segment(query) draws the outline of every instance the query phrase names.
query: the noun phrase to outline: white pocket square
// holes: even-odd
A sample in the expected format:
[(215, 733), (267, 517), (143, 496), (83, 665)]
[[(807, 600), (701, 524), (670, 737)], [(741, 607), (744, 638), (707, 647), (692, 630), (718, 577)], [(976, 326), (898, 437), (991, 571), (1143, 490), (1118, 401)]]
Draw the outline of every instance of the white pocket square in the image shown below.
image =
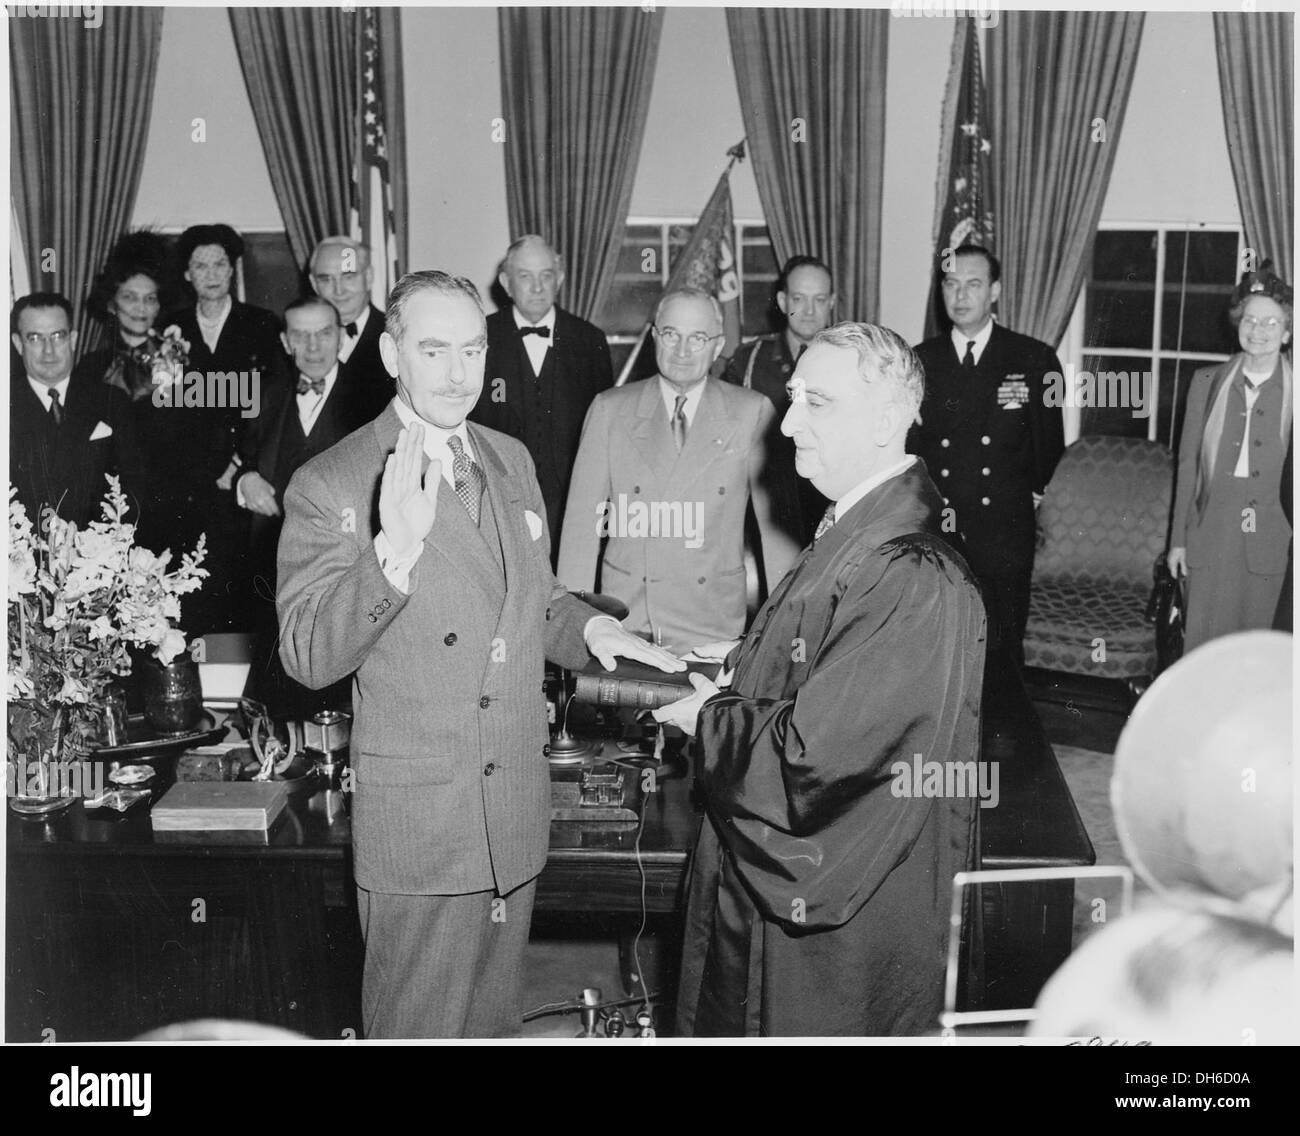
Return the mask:
[(106, 423), (101, 420), (96, 425), (90, 436), (89, 440), (94, 441), (106, 438), (111, 437), (113, 433), (112, 429)]
[(544, 526), (541, 518), (531, 510), (525, 510), (525, 519), (532, 539), (535, 541), (541, 538)]

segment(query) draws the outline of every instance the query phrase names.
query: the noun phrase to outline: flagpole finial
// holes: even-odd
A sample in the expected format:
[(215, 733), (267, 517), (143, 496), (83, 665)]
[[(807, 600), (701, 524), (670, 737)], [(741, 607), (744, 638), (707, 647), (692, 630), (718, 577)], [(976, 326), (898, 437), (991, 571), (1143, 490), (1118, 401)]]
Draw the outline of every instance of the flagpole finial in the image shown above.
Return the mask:
[(727, 151), (728, 156), (732, 161), (732, 165), (736, 160), (743, 161), (746, 159), (746, 139), (742, 138), (742, 140)]

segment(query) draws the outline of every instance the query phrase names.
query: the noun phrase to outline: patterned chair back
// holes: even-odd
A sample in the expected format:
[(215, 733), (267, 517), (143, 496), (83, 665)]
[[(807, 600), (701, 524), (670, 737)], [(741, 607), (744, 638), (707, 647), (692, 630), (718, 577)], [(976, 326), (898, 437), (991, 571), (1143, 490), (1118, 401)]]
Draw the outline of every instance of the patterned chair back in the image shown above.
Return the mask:
[(1066, 584), (1087, 584), (1149, 592), (1153, 582), (1153, 565), (1165, 550), (1173, 485), (1174, 457), (1164, 444), (1126, 437), (1084, 436), (1066, 449), (1038, 509), (1038, 542), (1033, 579)]

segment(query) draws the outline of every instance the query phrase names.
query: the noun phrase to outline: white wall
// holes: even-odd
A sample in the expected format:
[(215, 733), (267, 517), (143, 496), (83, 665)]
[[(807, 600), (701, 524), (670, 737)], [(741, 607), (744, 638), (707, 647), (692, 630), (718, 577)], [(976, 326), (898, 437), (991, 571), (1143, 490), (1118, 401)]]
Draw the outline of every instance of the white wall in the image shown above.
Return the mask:
[[(239, 229), (283, 229), (283, 221), (276, 203), (237, 58), (226, 8), (170, 8), (165, 11), (157, 78), (141, 185), (132, 220), (133, 225), (181, 228), (200, 223), (225, 222)], [(194, 118), (203, 118), (206, 141), (193, 142)]]

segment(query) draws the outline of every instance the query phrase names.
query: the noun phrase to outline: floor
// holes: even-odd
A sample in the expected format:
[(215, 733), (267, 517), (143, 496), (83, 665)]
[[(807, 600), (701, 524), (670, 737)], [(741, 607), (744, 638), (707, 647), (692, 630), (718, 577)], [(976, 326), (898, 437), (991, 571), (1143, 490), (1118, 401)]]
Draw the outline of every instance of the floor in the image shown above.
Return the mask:
[[(1033, 673), (1028, 680), (1032, 696), (1097, 855), (1097, 866), (1125, 864), (1108, 796), (1114, 750), (1128, 710), (1124, 691), (1099, 685), (1072, 687)], [(538, 917), (525, 961), (525, 1003), (529, 1017), (523, 1031), (525, 1038), (571, 1038), (582, 1035), (582, 1019), (578, 1009), (584, 989), (597, 988), (605, 1001), (625, 998), (620, 977), (618, 952), (612, 926), (592, 923), (557, 922)], [(1119, 885), (1106, 881), (1076, 888), (1075, 942), (1098, 928), (1119, 900)], [(656, 994), (674, 959), (676, 947), (667, 928), (651, 927), (641, 941), (641, 963), (647, 989)], [(640, 998), (620, 1008), (629, 1020), (628, 1036), (636, 1035), (635, 1016)], [(670, 1018), (669, 1007), (657, 1007), (656, 1023)]]

